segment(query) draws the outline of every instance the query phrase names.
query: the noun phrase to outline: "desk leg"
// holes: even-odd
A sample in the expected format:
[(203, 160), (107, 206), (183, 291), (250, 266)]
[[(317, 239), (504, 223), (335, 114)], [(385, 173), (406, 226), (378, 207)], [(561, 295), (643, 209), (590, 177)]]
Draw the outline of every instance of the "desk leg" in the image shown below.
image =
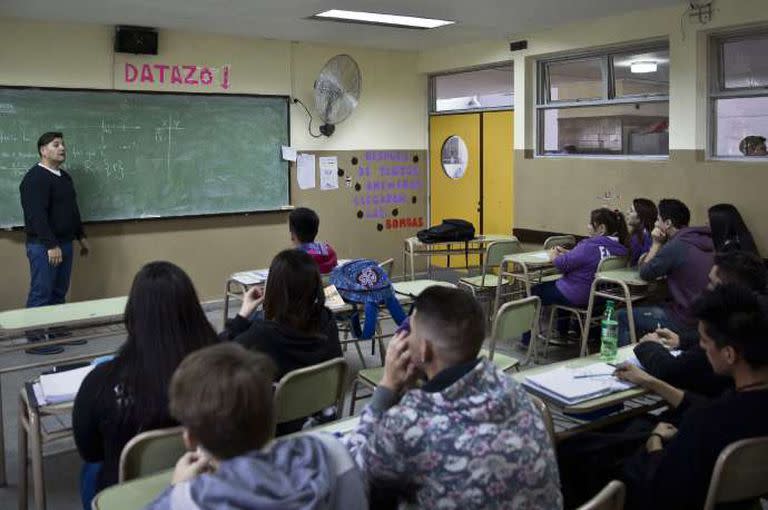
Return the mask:
[(225, 285), (225, 291), (223, 307), (223, 314), (222, 329), (225, 326), (228, 318), (228, 313), (230, 297), (230, 282), (229, 279)]
[(23, 398), (19, 398), (18, 437), (18, 510), (27, 510), (28, 506), (28, 444), (27, 437), (29, 423), (26, 408), (26, 404)]
[(622, 282), (621, 285), (626, 298), (626, 308), (628, 320), (628, 326), (630, 334), (631, 343), (636, 345), (637, 340), (633, 310), (633, 305), (632, 301), (631, 294), (627, 285)]
[(2, 393), (2, 377), (0, 374), (0, 487), (4, 487), (7, 486), (6, 468), (6, 456), (4, 436), (4, 423), (3, 416)]
[(30, 454), (32, 470), (33, 487), (35, 506), (35, 510), (46, 510), (45, 493), (43, 471), (43, 459), (41, 431), (41, 426), (39, 414), (34, 410), (29, 413), (29, 436)]
[(586, 315), (586, 320), (582, 330), (582, 336), (580, 356), (583, 357), (588, 355), (588, 339), (594, 304), (595, 293), (599, 280), (595, 279), (592, 284), (590, 292), (589, 300)]

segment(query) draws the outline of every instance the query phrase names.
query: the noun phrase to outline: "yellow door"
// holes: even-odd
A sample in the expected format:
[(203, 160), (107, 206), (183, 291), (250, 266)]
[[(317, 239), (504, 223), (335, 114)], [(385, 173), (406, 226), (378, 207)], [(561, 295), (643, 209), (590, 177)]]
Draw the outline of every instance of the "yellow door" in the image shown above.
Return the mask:
[(483, 150), (482, 173), (483, 186), (482, 205), (482, 233), (487, 234), (500, 234), (511, 235), (513, 226), (513, 194), (513, 111), (482, 112), (482, 135)]
[[(481, 229), (480, 218), (480, 191), (481, 187), (480, 160), (480, 114), (458, 114), (454, 115), (431, 116), (429, 132), (430, 142), (430, 225), (436, 225), (448, 218), (460, 218), (471, 222), (479, 235)], [(459, 257), (453, 256), (450, 266), (465, 266), (464, 256)], [(432, 263), (439, 266), (446, 266), (446, 257), (433, 257)], [(476, 260), (469, 260), (470, 264), (477, 264)]]

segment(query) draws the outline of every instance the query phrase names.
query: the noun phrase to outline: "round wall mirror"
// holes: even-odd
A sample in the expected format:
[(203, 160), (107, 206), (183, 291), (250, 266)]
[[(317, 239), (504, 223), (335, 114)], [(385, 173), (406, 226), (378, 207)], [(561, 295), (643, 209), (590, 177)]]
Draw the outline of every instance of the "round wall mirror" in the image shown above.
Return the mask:
[(459, 179), (463, 177), (466, 171), (468, 159), (468, 149), (466, 144), (462, 138), (456, 135), (453, 135), (446, 139), (442, 146), (441, 155), (441, 162), (443, 170), (448, 177), (452, 179)]

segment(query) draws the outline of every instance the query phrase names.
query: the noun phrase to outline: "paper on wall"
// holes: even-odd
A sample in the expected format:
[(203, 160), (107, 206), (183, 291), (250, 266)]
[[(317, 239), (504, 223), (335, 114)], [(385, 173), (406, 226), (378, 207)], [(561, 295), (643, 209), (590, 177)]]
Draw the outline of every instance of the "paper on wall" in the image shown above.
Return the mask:
[(315, 165), (315, 156), (312, 154), (299, 154), (297, 158), (297, 179), (299, 188), (303, 190), (316, 188)]
[(338, 160), (336, 156), (329, 157), (319, 157), (320, 177), (320, 188), (323, 190), (338, 189)]
[(288, 146), (282, 146), (281, 151), (282, 149), (282, 159), (286, 161), (297, 161), (297, 153), (296, 149)]

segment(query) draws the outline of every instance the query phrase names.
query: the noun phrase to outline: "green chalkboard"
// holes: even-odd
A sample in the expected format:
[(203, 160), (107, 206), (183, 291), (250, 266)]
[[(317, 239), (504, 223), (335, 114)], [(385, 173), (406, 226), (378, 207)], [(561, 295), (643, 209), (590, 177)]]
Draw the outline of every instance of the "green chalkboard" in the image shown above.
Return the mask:
[(219, 214), (278, 209), (289, 204), (289, 176), (287, 163), (281, 160), (280, 145), (289, 145), (288, 102), (287, 97), (228, 95), (145, 93), (47, 89), (0, 88), (0, 227), (23, 226), (18, 187), (26, 171), (38, 161), (36, 140), (45, 131), (62, 131), (68, 153), (64, 167), (73, 176), (83, 221), (95, 221)]

